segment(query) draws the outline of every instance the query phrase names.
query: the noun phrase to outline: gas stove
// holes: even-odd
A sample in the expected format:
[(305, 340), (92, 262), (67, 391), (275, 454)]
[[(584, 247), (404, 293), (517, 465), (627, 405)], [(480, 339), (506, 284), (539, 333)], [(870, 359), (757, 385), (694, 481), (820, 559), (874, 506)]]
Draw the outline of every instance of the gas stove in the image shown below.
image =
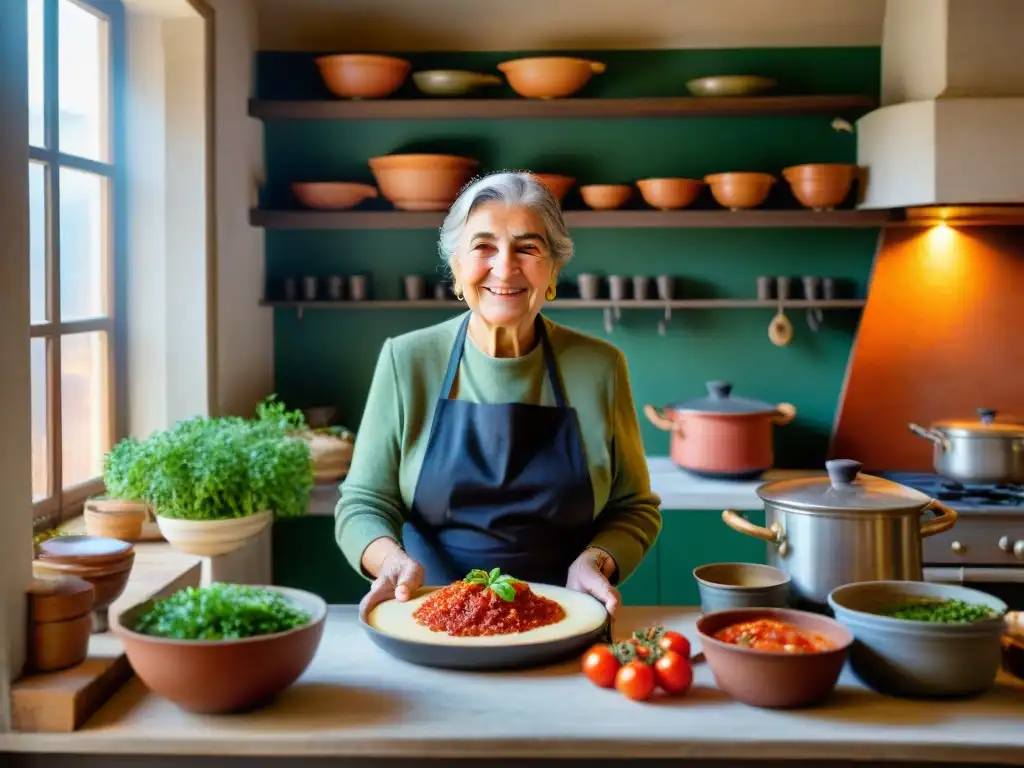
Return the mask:
[(892, 471), (884, 471), (871, 473), (917, 490), (933, 498), (946, 503), (958, 511), (997, 509), (1018, 509), (1024, 514), (1024, 485), (987, 484), (983, 485), (965, 485), (931, 473)]

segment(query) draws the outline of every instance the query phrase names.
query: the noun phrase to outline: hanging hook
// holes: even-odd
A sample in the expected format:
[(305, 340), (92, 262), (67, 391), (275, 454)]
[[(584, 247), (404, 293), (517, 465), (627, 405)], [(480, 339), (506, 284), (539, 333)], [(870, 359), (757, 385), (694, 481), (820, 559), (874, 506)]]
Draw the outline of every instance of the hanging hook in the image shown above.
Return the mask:
[(672, 310), (670, 302), (666, 301), (662, 319), (659, 320), (657, 328), (658, 334), (662, 336), (666, 335), (668, 324), (670, 323), (672, 315)]
[(603, 311), (605, 332), (610, 335), (614, 332), (616, 317), (611, 307), (606, 307)]

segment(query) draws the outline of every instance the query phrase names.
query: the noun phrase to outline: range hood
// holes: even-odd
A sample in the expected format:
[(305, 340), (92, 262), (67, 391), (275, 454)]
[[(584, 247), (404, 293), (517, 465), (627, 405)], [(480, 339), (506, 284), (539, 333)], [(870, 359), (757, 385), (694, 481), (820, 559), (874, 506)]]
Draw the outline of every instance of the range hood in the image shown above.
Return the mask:
[(858, 208), (869, 209), (908, 208), (908, 222), (925, 223), (956, 217), (970, 223), (1020, 223), (1024, 215), (1024, 59), (1018, 54), (1020, 30), (1024, 29), (1024, 3), (1020, 0), (888, 0), (883, 30), (881, 107), (857, 122), (857, 149), (865, 180)]

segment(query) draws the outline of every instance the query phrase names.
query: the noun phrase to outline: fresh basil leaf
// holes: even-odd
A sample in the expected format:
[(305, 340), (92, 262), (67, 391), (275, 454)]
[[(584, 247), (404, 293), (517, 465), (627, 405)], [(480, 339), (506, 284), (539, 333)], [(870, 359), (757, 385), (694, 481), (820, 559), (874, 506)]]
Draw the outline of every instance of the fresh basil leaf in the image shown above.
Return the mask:
[(495, 567), (489, 573), (488, 577), (490, 581), (496, 581), (499, 577), (501, 573), (499, 568)]
[(515, 589), (510, 585), (506, 583), (496, 583), (491, 586), (491, 588), (498, 596), (498, 597), (507, 602), (511, 602), (514, 601), (516, 594)]

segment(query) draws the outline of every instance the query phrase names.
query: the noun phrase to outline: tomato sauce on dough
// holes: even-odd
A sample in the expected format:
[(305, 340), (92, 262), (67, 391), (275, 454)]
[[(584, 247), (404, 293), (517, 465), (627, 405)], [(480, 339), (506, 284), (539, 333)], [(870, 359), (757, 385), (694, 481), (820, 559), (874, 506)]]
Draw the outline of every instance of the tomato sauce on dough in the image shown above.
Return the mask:
[(715, 633), (714, 638), (723, 642), (761, 651), (793, 653), (810, 653), (830, 650), (836, 647), (835, 643), (820, 634), (804, 630), (777, 620), (764, 618), (731, 625)]
[(514, 582), (515, 598), (509, 602), (484, 585), (459, 581), (440, 589), (428, 596), (413, 614), (414, 620), (433, 631), (444, 632), (454, 636), (482, 636), (518, 633), (559, 622), (566, 617), (565, 610), (554, 600), (535, 594), (525, 582)]

